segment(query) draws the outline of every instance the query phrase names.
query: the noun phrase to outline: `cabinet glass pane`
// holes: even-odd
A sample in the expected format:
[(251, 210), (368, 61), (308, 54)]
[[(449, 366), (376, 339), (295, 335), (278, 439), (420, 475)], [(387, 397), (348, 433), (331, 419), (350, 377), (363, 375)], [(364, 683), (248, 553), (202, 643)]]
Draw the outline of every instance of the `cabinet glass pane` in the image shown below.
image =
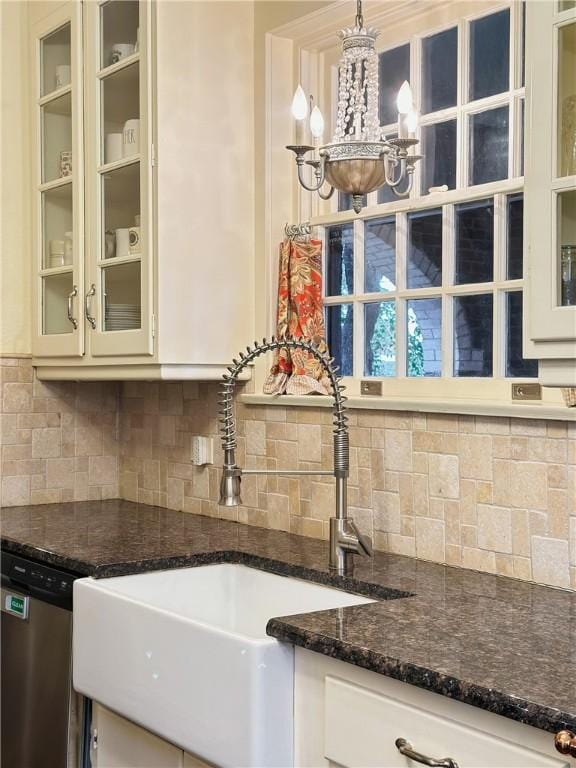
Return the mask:
[(406, 44), (379, 54), (379, 96), (380, 100), (379, 109), (380, 124), (384, 126), (396, 123), (398, 118), (397, 101), (398, 91), (405, 80), (410, 81), (410, 45)]
[(141, 328), (141, 268), (140, 261), (111, 265), (102, 269), (102, 294), (104, 298), (104, 325), (103, 330), (110, 331), (135, 330)]
[(138, 51), (139, 45), (139, 0), (111, 0), (102, 6), (101, 11), (101, 68), (115, 64)]
[(387, 219), (371, 220), (366, 223), (365, 233), (364, 286), (365, 292), (388, 292), (396, 289), (396, 259), (395, 250), (396, 232), (395, 219)]
[(42, 97), (58, 89), (69, 85), (71, 81), (71, 39), (70, 24), (66, 24), (48, 36), (42, 39), (40, 52), (41, 80), (40, 90)]
[(366, 304), (364, 308), (365, 318), (365, 352), (364, 375), (381, 377), (396, 376), (396, 304), (393, 300), (384, 302)]
[(568, 10), (570, 10), (576, 8), (576, 0), (559, 0), (559, 11), (562, 12)]
[(558, 53), (558, 126), (559, 176), (576, 175), (576, 23), (572, 23), (559, 28)]
[(482, 295), (458, 296), (454, 298), (454, 376), (469, 377), (483, 377), (492, 376), (493, 364), (493, 294), (484, 294)]
[(101, 163), (111, 163), (138, 154), (139, 150), (139, 66), (137, 62), (129, 66), (114, 72), (102, 80), (102, 130), (101, 134), (104, 138), (101, 150)]
[(418, 377), (437, 377), (441, 375), (442, 309), (442, 301), (440, 297), (430, 299), (419, 299), (408, 301), (407, 354), (407, 375)]
[(455, 208), (456, 227), (455, 244), (455, 284), (489, 282), (493, 280), (494, 268), (494, 203), (492, 199), (460, 205)]
[(422, 166), (422, 194), (428, 194), (430, 188), (444, 185), (449, 189), (454, 189), (456, 185), (456, 156), (457, 152), (456, 139), (457, 135), (456, 120), (450, 120), (444, 122), (422, 127), (422, 151), (424, 155)]
[(335, 360), (335, 365), (338, 366), (340, 375), (350, 376), (353, 372), (353, 306), (349, 304), (326, 307), (326, 329), (328, 346), (331, 354)]
[(102, 243), (102, 258), (119, 258), (138, 255), (140, 251), (140, 164), (137, 162), (130, 165), (118, 168), (103, 175), (103, 211), (104, 217)]
[(457, 59), (458, 31), (455, 27), (423, 39), (422, 44), (422, 113), (428, 113), (457, 105)]
[(523, 295), (521, 291), (506, 292), (506, 377), (538, 377), (538, 364), (537, 360), (523, 358), (522, 348), (523, 308)]
[(68, 303), (68, 297), (73, 289), (73, 277), (72, 272), (42, 277), (43, 317), (43, 334), (48, 335), (68, 333), (73, 333), (73, 327), (67, 317)]
[(469, 61), (470, 71), (469, 100), (471, 101), (507, 91), (509, 87), (510, 13), (508, 9), (476, 20), (470, 23), (470, 57)]
[(72, 252), (73, 208), (72, 185), (68, 184), (42, 193), (42, 211), (43, 245), (42, 268), (46, 269), (58, 267), (68, 264), (72, 264), (73, 257)]
[(353, 278), (353, 224), (330, 226), (326, 231), (326, 255), (327, 273), (326, 296), (348, 295), (352, 294), (354, 289)]
[(72, 101), (70, 92), (45, 104), (41, 109), (42, 131), (42, 183), (48, 182), (72, 175)]
[(560, 250), (560, 302), (562, 306), (576, 306), (576, 189), (558, 194), (558, 211)]
[(508, 142), (509, 108), (506, 106), (470, 115), (470, 150), (469, 161), (470, 165), (469, 178), (470, 185), (482, 184), (508, 178), (508, 155), (509, 151)]
[(409, 230), (407, 278), (407, 288), (424, 288), (440, 286), (442, 282), (442, 210), (429, 211), (410, 214), (408, 220)]

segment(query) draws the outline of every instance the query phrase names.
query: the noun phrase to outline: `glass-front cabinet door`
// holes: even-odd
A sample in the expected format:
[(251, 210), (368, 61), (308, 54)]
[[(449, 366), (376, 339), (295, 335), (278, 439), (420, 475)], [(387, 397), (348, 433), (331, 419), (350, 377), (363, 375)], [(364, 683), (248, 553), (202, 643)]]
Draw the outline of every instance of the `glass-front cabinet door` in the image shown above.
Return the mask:
[(151, 174), (152, 152), (149, 112), (150, 105), (149, 46), (148, 40), (151, 3), (134, 0), (109, 0), (85, 5), (86, 107), (86, 170), (87, 250), (85, 308), (90, 354), (94, 356), (142, 355), (153, 353), (151, 281)]
[(529, 310), (528, 322), (530, 341), (547, 347), (541, 357), (573, 358), (576, 354), (576, 2), (572, 0), (551, 0), (547, 2), (527, 0), (527, 90), (528, 108), (527, 119), (525, 219), (529, 266)]
[(32, 28), (33, 70), (32, 82), (34, 110), (33, 128), (35, 135), (33, 159), (34, 189), (34, 296), (36, 308), (33, 333), (33, 352), (36, 357), (80, 357), (84, 350), (84, 326), (82, 313), (84, 224), (83, 189), (82, 64), (81, 3), (71, 2), (61, 6)]

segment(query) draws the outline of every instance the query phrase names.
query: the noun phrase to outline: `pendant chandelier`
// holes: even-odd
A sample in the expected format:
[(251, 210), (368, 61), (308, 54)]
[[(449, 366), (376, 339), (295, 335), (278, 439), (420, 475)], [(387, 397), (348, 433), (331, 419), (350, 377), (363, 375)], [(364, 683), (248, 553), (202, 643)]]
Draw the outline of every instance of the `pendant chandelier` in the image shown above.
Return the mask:
[[(337, 118), (332, 142), (317, 147), (304, 143), (304, 129), (309, 110), (308, 100), (301, 86), (297, 88), (292, 104), (292, 113), (296, 121), (296, 143), (286, 148), (294, 152), (299, 182), (304, 189), (317, 193), (325, 200), (331, 197), (335, 189), (352, 196), (353, 209), (357, 213), (361, 212), (364, 196), (387, 185), (397, 197), (405, 197), (411, 189), (415, 164), (422, 156), (413, 153), (418, 141), (415, 136), (418, 120), (413, 104), (412, 91), (406, 80), (399, 90), (397, 101), (398, 113), (398, 137), (386, 139), (380, 126), (379, 113), (379, 63), (374, 44), (379, 31), (372, 27), (364, 27), (361, 0), (357, 0), (357, 13), (354, 27), (341, 30), (342, 56), (339, 64)], [(325, 122), (317, 105), (313, 107), (310, 99), (310, 130), (316, 145), (321, 143)], [(304, 164), (312, 168), (314, 181), (309, 185), (304, 178)], [(311, 151), (311, 159), (305, 159)], [(330, 186), (323, 190), (325, 182)]]

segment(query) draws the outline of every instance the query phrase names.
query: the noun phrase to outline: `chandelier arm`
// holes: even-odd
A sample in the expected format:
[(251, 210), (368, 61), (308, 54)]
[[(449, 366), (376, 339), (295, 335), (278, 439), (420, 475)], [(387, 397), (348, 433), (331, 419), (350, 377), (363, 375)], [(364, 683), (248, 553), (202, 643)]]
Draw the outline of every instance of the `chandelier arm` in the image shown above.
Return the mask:
[(335, 187), (331, 185), (328, 192), (324, 192), (320, 189), (319, 188), (318, 193), (321, 199), (326, 200), (330, 199), (335, 191)]
[(297, 165), (298, 178), (299, 182), (307, 191), (314, 192), (319, 191), (323, 184), (325, 179), (325, 176), (323, 170), (321, 173), (315, 172), (315, 175), (318, 181), (317, 186), (311, 186), (306, 183), (303, 177), (302, 170), (302, 165)]
[(404, 173), (404, 179), (407, 175), (408, 179), (408, 182), (406, 187), (403, 191), (399, 191), (396, 187), (391, 187), (393, 193), (396, 197), (403, 198), (407, 196), (410, 192), (412, 188), (413, 184), (413, 172), (408, 171), (405, 175)]
[(385, 177), (386, 185), (390, 187), (393, 191), (402, 184), (406, 176), (407, 169), (405, 160), (404, 158), (400, 158), (391, 162), (394, 168), (399, 164), (400, 166), (400, 172), (397, 180), (394, 180), (394, 176), (393, 172), (389, 176), (386, 158), (384, 159)]

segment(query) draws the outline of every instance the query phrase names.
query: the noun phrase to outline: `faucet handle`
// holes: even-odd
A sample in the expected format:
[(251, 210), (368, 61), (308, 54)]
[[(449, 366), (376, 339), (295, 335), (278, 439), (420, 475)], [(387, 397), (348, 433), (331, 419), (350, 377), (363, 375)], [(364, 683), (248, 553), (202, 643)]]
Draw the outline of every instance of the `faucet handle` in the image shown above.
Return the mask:
[(373, 546), (371, 538), (368, 535), (361, 533), (356, 524), (353, 520), (348, 520), (348, 524), (358, 541), (358, 553), (371, 558), (373, 555)]

